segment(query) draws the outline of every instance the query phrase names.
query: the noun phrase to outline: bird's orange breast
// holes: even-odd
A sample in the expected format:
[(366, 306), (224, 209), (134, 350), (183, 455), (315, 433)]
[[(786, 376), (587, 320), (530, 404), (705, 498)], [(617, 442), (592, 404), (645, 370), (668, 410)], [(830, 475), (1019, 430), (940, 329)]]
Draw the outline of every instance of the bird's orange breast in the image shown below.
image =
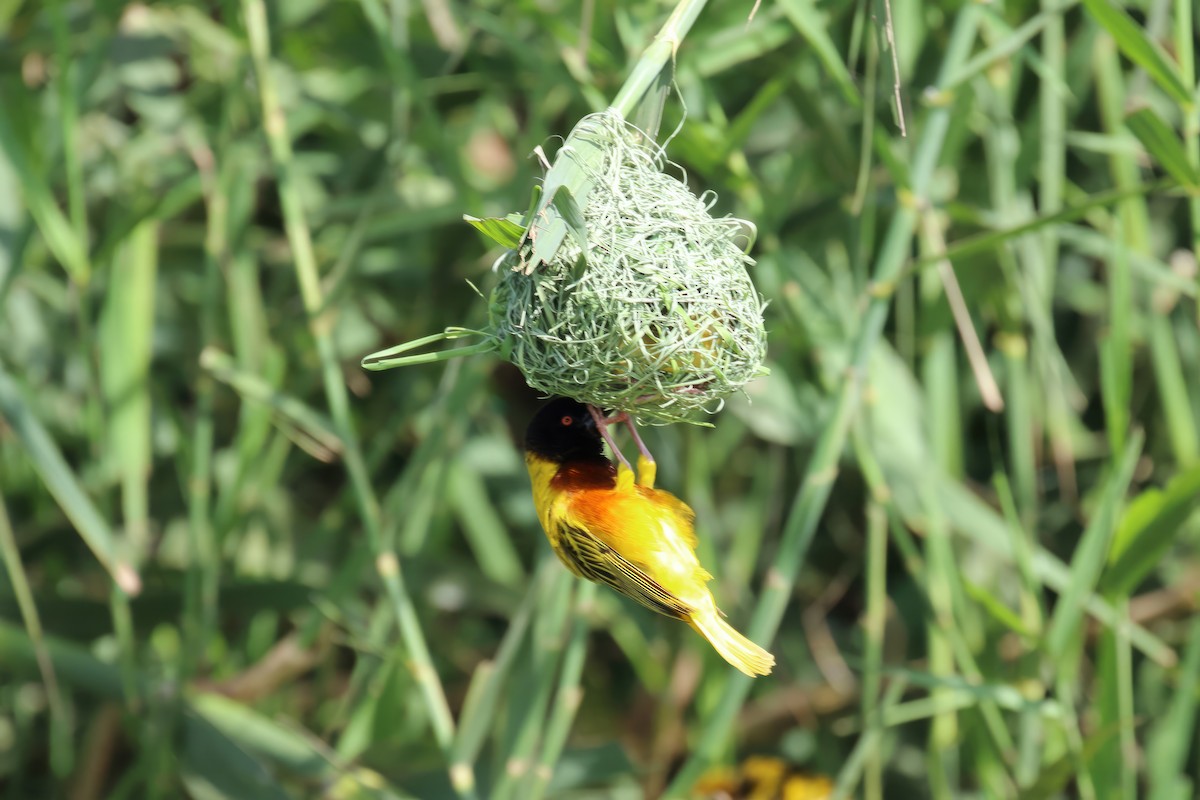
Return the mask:
[(559, 467), (550, 481), (550, 488), (555, 492), (612, 489), (616, 486), (616, 474), (612, 464), (596, 462), (573, 462)]

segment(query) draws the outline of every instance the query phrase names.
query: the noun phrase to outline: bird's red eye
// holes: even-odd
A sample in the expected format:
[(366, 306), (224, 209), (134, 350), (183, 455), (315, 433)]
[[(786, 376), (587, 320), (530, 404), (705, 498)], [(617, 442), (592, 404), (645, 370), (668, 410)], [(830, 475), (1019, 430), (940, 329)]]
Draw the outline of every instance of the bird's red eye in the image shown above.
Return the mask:
[(573, 417), (569, 416), (563, 416), (560, 421), (563, 426), (569, 426), (573, 424)]

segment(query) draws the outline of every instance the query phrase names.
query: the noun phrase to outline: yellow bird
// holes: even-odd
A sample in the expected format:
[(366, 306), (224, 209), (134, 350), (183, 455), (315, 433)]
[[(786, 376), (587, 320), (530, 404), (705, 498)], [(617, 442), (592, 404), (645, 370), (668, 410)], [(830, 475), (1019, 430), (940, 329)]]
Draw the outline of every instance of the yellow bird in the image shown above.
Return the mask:
[(775, 658), (726, 623), (706, 585), (712, 576), (698, 563), (692, 509), (670, 493), (653, 488), (657, 468), (646, 452), (638, 461), (638, 480), (620, 453), (621, 466), (614, 466), (603, 453), (604, 421), (574, 399), (558, 398), (545, 405), (530, 423), (525, 438), (526, 461), (532, 484), (534, 502), (543, 528), (558, 557), (575, 575), (613, 588), (654, 611), (684, 621), (703, 636), (726, 661), (750, 677), (770, 674)]
[(705, 773), (697, 782), (690, 793), (693, 800), (828, 800), (833, 795), (834, 783), (829, 777), (795, 769), (785, 760), (772, 756), (749, 756), (737, 768), (717, 767)]

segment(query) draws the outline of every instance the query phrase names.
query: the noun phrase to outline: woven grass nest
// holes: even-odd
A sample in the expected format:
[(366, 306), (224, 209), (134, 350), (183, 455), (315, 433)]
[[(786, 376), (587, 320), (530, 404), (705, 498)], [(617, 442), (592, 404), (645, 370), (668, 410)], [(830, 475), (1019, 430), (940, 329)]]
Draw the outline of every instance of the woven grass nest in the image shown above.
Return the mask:
[[(363, 364), (372, 370), (496, 350), (520, 369), (531, 387), (550, 395), (561, 395), (614, 412), (624, 411), (643, 424), (702, 423), (728, 396), (765, 372), (766, 335), (762, 315), (764, 304), (747, 274), (754, 226), (732, 217), (713, 218), (709, 212), (716, 195), (695, 196), (653, 140), (611, 110), (583, 118), (563, 143), (543, 184), (540, 199), (524, 217), (468, 221), (510, 249), (496, 263), (501, 277), (489, 300), (489, 330), (473, 331), (457, 328), (366, 357)], [(433, 355), (386, 358), (436, 341), (470, 335), (486, 337), (482, 343)]]
[(715, 196), (695, 197), (682, 180), (664, 171), (668, 164), (661, 149), (614, 114), (601, 112), (580, 121), (555, 159), (573, 159), (592, 181), (582, 209), (587, 245), (568, 235), (552, 258), (530, 270), (517, 249), (500, 261), (502, 276), (490, 299), (490, 325), (504, 355), (520, 369), (532, 387), (548, 394), (563, 395), (609, 410), (625, 411), (645, 423), (695, 422), (720, 408), (723, 399), (763, 372), (766, 343), (762, 312), (764, 305), (746, 270), (754, 262), (744, 252), (752, 225), (729, 217), (714, 219), (708, 211)]

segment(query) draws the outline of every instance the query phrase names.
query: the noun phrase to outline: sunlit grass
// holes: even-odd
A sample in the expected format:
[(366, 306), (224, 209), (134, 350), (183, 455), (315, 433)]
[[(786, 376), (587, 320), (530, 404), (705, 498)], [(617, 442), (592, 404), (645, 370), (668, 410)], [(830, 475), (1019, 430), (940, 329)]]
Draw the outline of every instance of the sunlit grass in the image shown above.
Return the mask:
[[(893, 5), (890, 40), (882, 7), (778, 1), (745, 24), (750, 5), (709, 3), (681, 44), (660, 130), (695, 191), (717, 190), (720, 213), (754, 220), (759, 232), (751, 275), (766, 298), (771, 375), (728, 403), (713, 428), (648, 430), (662, 484), (692, 504), (718, 602), (753, 640), (773, 643), (777, 671), (753, 682), (727, 668), (686, 628), (573, 578), (555, 561), (536, 522), (517, 441), (537, 402), (515, 371), (491, 355), (370, 375), (358, 366), (366, 353), (455, 325), (483, 327), (493, 251), (460, 217), (525, 209), (540, 168), (527, 155), (611, 100), (671, 10), (656, 3), (533, 2), (105, 4), (53, 2), (0, 7), (0, 606), (0, 791), (10, 797), (682, 797), (707, 768), (763, 752), (833, 780), (835, 797), (1192, 798), (1200, 629), (1189, 621), (1198, 571), (1200, 132), (1191, 4)], [(906, 137), (899, 136), (892, 63), (898, 64)]]

